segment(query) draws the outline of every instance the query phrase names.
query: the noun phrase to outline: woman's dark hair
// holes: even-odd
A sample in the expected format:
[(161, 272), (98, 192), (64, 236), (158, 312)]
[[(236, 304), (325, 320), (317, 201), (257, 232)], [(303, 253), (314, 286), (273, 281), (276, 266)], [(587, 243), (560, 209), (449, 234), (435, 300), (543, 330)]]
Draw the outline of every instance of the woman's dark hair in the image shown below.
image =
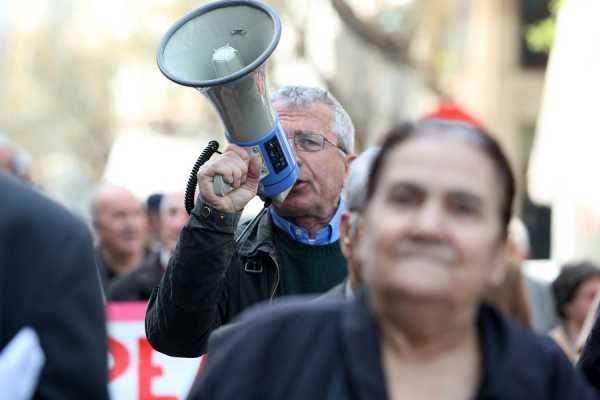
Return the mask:
[(460, 137), (479, 148), (494, 164), (501, 189), (500, 210), (500, 218), (502, 226), (503, 235), (506, 236), (508, 226), (512, 213), (513, 202), (515, 194), (515, 181), (513, 173), (507, 158), (496, 141), (482, 128), (466, 122), (441, 119), (429, 119), (413, 123), (405, 123), (395, 126), (386, 134), (379, 153), (374, 161), (370, 172), (367, 190), (367, 202), (372, 198), (380, 179), (384, 165), (393, 149), (410, 139), (420, 137), (432, 135)]
[(574, 298), (580, 286), (584, 284), (588, 279), (595, 277), (600, 277), (600, 268), (594, 263), (587, 261), (567, 264), (562, 267), (559, 275), (552, 283), (551, 287), (554, 298), (556, 311), (559, 316), (564, 319), (566, 318), (565, 310), (565, 306), (569, 304)]

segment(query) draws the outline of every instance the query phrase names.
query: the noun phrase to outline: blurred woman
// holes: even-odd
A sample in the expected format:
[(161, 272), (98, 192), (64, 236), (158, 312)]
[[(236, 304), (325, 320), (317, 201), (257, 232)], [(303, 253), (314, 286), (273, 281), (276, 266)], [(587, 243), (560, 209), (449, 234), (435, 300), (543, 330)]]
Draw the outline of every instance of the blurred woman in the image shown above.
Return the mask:
[(192, 392), (192, 398), (219, 399), (499, 399), (595, 399), (591, 389), (551, 340), (537, 337), (482, 302), (484, 292), (503, 280), (506, 264), (505, 251), (507, 229), (514, 195), (514, 179), (507, 161), (496, 142), (478, 127), (467, 123), (434, 119), (396, 128), (388, 134), (372, 167), (367, 190), (367, 203), (360, 222), (361, 235), (354, 252), (360, 259), (366, 291), (354, 301), (321, 303), (289, 302), (268, 310), (246, 314), (244, 326), (212, 353), (205, 372)]
[(581, 342), (579, 338), (587, 316), (593, 308), (594, 299), (600, 291), (600, 267), (589, 261), (570, 263), (563, 266), (559, 275), (552, 283), (552, 291), (554, 296), (556, 311), (560, 318), (561, 324), (550, 331), (549, 335), (554, 339), (572, 362), (576, 364), (581, 347)]

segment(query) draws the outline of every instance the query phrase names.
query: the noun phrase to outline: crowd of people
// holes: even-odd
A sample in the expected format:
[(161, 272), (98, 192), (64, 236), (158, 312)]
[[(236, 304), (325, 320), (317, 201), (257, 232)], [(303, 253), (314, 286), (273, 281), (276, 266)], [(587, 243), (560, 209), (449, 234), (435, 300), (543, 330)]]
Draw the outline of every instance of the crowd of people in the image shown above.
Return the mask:
[[(22, 378), (21, 398), (107, 398), (106, 331), (103, 308), (107, 301), (147, 301), (146, 335), (153, 348), (172, 357), (197, 357), (208, 353), (208, 363), (189, 394), (191, 399), (519, 399), (596, 399), (600, 391), (600, 322), (595, 318), (600, 296), (600, 267), (589, 261), (567, 263), (551, 286), (525, 275), (521, 266), (530, 254), (527, 230), (513, 213), (516, 188), (512, 168), (498, 143), (482, 124), (457, 108), (444, 107), (414, 122), (392, 126), (378, 146), (356, 153), (353, 120), (331, 93), (317, 88), (286, 86), (272, 93), (272, 102), (294, 153), (300, 176), (283, 202), (270, 202), (251, 220), (240, 224), (241, 212), (258, 193), (261, 163), (235, 144), (209, 160), (198, 171), (198, 197), (190, 216), (185, 209), (183, 192), (164, 192), (140, 200), (127, 188), (103, 182), (94, 191), (90, 209), (91, 228), (31, 187), (30, 160), (8, 140), (0, 136), (0, 232), (1, 298), (0, 387), (29, 365), (30, 379)], [(234, 190), (217, 196), (212, 183), (220, 175)], [(8, 351), (25, 345), (28, 351)]]

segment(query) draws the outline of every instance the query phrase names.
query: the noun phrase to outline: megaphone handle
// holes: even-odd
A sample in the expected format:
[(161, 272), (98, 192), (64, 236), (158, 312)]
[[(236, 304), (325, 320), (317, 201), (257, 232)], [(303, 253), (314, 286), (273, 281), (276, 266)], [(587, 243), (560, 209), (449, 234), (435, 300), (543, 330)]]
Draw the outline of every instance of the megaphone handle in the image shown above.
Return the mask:
[(220, 197), (222, 197), (233, 190), (232, 186), (224, 182), (223, 177), (220, 175), (216, 175), (214, 178), (213, 185), (213, 189), (216, 195)]

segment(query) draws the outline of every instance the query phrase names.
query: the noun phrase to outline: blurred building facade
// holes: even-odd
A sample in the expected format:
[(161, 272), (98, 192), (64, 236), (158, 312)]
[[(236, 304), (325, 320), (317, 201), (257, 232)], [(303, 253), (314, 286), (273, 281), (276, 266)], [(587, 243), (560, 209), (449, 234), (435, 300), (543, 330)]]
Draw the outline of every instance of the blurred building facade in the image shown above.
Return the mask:
[[(547, 57), (543, 54), (532, 53), (525, 44), (525, 31), (529, 25), (549, 15), (549, 0), (422, 0), (412, 3), (418, 14), (418, 26), (412, 30), (407, 56), (398, 55), (392, 56), (358, 35), (346, 24), (336, 38), (336, 56), (338, 69), (328, 83), (349, 109), (357, 126), (358, 144), (364, 146), (375, 144), (391, 124), (407, 119), (413, 119), (434, 107), (437, 102), (445, 99), (457, 102), (481, 121), (497, 137), (509, 156), (519, 183), (519, 198), (516, 209), (528, 226), (532, 239), (533, 258), (550, 258), (550, 209), (531, 202), (527, 195), (527, 167), (543, 92)], [(408, 12), (406, 7), (396, 7), (399, 13)]]

